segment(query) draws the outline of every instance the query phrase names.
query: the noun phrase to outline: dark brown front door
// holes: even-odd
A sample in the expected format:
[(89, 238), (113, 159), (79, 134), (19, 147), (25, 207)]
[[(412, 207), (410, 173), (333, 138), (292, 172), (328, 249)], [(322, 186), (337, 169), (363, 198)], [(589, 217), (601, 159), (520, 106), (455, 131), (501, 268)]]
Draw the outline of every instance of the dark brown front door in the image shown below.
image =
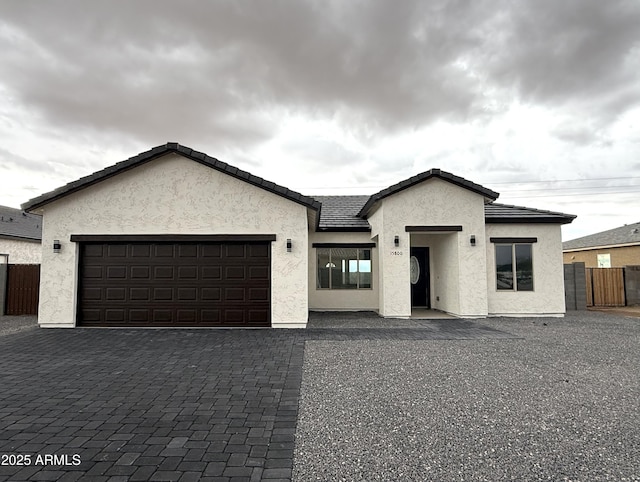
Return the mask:
[(78, 325), (93, 326), (271, 326), (270, 310), (271, 288), (270, 265), (270, 243), (234, 243), (101, 242), (81, 244)]

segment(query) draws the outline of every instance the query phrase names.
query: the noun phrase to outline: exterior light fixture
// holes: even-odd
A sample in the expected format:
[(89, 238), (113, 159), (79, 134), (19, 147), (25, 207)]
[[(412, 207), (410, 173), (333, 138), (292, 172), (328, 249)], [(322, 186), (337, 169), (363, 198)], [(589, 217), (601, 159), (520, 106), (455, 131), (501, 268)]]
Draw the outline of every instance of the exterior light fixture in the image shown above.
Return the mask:
[(396, 248), (399, 247), (400, 243), (399, 236), (397, 235), (395, 235), (394, 240), (394, 245)]
[(471, 246), (476, 246), (476, 237), (475, 235), (471, 235), (470, 238), (470, 242)]
[(57, 254), (58, 253), (60, 253), (61, 249), (61, 244), (59, 240), (54, 240), (53, 243), (53, 252)]
[(286, 246), (287, 252), (291, 252), (292, 250), (292, 241), (289, 237), (286, 242)]

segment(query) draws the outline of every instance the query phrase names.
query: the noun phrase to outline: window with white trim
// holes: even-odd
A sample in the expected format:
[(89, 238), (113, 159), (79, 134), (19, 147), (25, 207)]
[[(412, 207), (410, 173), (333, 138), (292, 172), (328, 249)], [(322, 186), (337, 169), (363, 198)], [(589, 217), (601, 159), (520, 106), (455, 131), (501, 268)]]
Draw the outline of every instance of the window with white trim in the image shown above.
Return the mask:
[(372, 273), (371, 248), (335, 247), (329, 248), (317, 248), (317, 289), (371, 289), (372, 285)]
[(496, 260), (496, 268), (497, 290), (504, 291), (533, 291), (533, 271), (532, 244), (528, 243), (512, 243), (510, 244), (496, 244), (495, 248)]

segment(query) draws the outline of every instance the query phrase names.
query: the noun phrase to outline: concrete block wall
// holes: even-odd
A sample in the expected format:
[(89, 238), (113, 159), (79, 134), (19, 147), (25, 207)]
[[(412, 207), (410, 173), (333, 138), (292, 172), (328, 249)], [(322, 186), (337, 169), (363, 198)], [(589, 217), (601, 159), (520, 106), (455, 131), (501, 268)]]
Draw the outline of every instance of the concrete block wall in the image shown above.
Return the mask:
[(564, 264), (565, 303), (567, 311), (580, 310), (586, 310), (586, 277), (585, 262), (576, 262), (571, 264)]

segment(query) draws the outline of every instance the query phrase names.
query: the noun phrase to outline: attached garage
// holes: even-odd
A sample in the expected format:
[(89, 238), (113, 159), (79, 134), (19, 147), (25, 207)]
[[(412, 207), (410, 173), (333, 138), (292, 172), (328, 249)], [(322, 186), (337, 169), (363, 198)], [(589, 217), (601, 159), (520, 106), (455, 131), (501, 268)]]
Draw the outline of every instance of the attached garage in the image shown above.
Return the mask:
[(98, 236), (77, 235), (70, 238), (80, 245), (77, 322), (78, 326), (170, 326), (183, 327), (214, 326), (271, 327), (271, 244), (276, 235), (214, 236)]

